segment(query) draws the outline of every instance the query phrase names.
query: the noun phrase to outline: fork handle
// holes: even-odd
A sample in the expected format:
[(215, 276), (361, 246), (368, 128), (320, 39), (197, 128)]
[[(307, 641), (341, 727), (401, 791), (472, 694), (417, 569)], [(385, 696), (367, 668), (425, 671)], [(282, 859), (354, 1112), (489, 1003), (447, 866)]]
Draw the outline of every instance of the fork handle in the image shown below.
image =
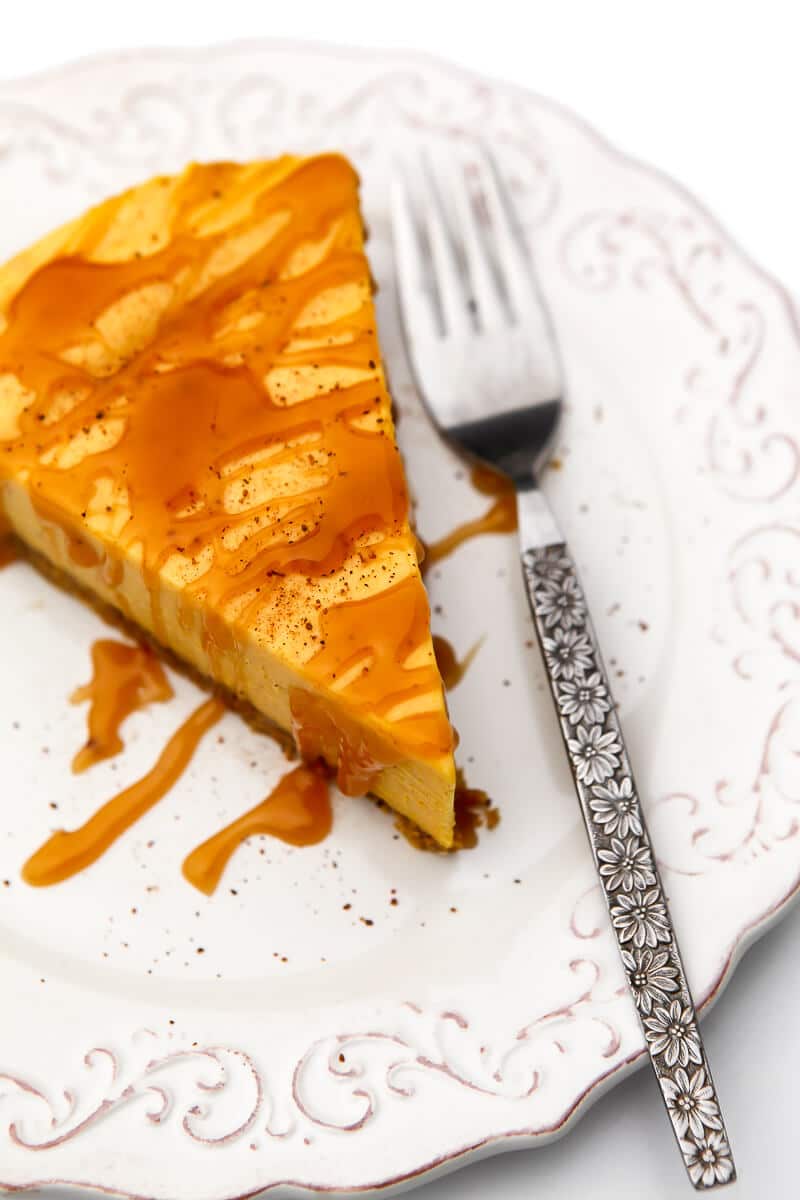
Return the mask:
[(598, 874), (633, 999), (638, 1012), (650, 1057), (692, 1185), (701, 1190), (734, 1181), (736, 1173), (722, 1116), (633, 775), (610, 686), (575, 565), (539, 488), (525, 488), (518, 493), (522, 565), (529, 601), (564, 742)]

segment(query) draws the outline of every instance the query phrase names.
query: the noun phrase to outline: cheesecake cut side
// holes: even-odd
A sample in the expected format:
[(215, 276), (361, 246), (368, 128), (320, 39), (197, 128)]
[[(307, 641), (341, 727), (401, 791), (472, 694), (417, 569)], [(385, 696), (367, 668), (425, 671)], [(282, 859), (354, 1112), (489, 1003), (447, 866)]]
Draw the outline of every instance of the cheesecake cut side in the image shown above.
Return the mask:
[(447, 847), (452, 841), (454, 784), (453, 738), (430, 636), (428, 607), (408, 518), (407, 494), (379, 352), (354, 171), (342, 157), (327, 156), (246, 164), (191, 165), (179, 176), (157, 178), (114, 198), (47, 237), (0, 269), (0, 511), (15, 533), (62, 572), (145, 630), (196, 669), (235, 693), (296, 738), (304, 757), (326, 757), (348, 794), (375, 793)]

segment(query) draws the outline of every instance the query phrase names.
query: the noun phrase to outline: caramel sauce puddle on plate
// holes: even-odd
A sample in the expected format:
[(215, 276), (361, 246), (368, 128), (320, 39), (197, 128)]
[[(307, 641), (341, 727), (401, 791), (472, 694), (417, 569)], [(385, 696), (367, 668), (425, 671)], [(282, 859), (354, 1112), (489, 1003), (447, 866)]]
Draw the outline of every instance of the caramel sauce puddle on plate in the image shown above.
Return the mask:
[(443, 635), (433, 635), (432, 640), (438, 669), (442, 677), (446, 690), (452, 690), (460, 683), (470, 666), (482, 644), (484, 639), (480, 638), (460, 661), (452, 644)]
[(72, 763), (73, 773), (81, 773), (96, 763), (114, 756), (125, 747), (118, 730), (128, 716), (154, 702), (165, 702), (175, 695), (160, 662), (151, 649), (142, 645), (131, 645), (111, 639), (99, 639), (93, 643), (91, 654), (93, 670), (91, 681), (75, 690), (69, 698), (72, 704), (90, 701), (87, 742), (75, 756)]
[(223, 716), (226, 707), (218, 698), (211, 698), (198, 707), (170, 738), (154, 766), (144, 777), (113, 797), (80, 827), (72, 831), (57, 830), (27, 861), (22, 870), (23, 879), (33, 886), (46, 886), (63, 881), (92, 864), (133, 824), (148, 811), (172, 788), (188, 765), (201, 739)]
[(465, 542), (475, 537), (485, 534), (514, 532), (518, 528), (516, 494), (513, 483), (506, 477), (488, 467), (476, 464), (469, 473), (472, 486), (482, 494), (494, 497), (494, 501), (481, 517), (465, 522), (437, 541), (427, 544), (423, 570), (427, 571), (432, 565), (447, 557)]
[(182, 870), (185, 878), (194, 886), (209, 896), (214, 892), (231, 857), (244, 840), (254, 835), (270, 835), (296, 847), (317, 844), (328, 835), (332, 826), (332, 812), (329, 790), (329, 769), (321, 763), (299, 765), (285, 775), (265, 799), (194, 849), (184, 861)]

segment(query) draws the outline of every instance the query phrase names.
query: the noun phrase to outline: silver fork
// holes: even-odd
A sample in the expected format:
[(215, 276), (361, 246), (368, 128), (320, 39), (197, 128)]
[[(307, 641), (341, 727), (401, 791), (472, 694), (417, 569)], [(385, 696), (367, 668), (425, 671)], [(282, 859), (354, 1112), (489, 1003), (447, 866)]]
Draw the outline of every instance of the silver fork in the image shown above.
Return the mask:
[(473, 146), (469, 171), (456, 156), (436, 166), (426, 156), (395, 175), (392, 193), (392, 218), (399, 297), (407, 347), (417, 383), (436, 425), (456, 446), (511, 477), (517, 489), (522, 572), (553, 698), (602, 889), (650, 1057), (691, 1182), (698, 1190), (733, 1182), (736, 1174), (721, 1112), (605, 668), (574, 563), (535, 476), (557, 432), (564, 387), (555, 341), (511, 201), (496, 164), (486, 151)]

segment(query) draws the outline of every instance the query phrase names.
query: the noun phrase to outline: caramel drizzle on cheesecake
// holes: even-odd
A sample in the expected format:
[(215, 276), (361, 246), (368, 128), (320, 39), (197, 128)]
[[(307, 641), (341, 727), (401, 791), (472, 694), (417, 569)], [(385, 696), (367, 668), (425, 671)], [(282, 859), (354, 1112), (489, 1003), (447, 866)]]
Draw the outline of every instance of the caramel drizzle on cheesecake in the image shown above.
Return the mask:
[[(407, 547), (408, 499), (391, 421), (372, 314), (367, 263), (346, 222), (356, 210), (356, 177), (346, 161), (332, 154), (296, 163), (192, 166), (177, 180), (159, 180), (169, 197), (162, 223), (169, 229), (120, 261), (107, 247), (108, 233), (124, 205), (136, 202), (136, 191), (108, 201), (86, 216), (67, 251), (33, 271), (7, 306), (0, 341), (0, 378), (21, 398), (16, 432), (0, 441), (0, 482), (7, 463), (24, 476), (41, 519), (67, 540), (69, 555), (78, 568), (98, 571), (116, 603), (125, 559), (138, 560), (150, 597), (150, 628), (166, 643), (165, 580), (178, 592), (178, 621), (201, 620), (210, 661), (255, 633), (277, 643), (291, 636), (306, 673), (335, 695), (337, 709), (363, 716), (378, 712), (394, 724), (399, 756), (439, 757), (452, 749), (452, 733), (439, 700), (441, 686), (432, 652), (419, 652), (427, 638), (428, 612)], [(345, 315), (323, 325), (314, 311), (321, 293), (351, 297)], [(113, 319), (139, 305), (148, 315), (138, 320), (139, 342), (121, 339)], [(394, 752), (383, 740), (359, 784), (364, 790)]]

